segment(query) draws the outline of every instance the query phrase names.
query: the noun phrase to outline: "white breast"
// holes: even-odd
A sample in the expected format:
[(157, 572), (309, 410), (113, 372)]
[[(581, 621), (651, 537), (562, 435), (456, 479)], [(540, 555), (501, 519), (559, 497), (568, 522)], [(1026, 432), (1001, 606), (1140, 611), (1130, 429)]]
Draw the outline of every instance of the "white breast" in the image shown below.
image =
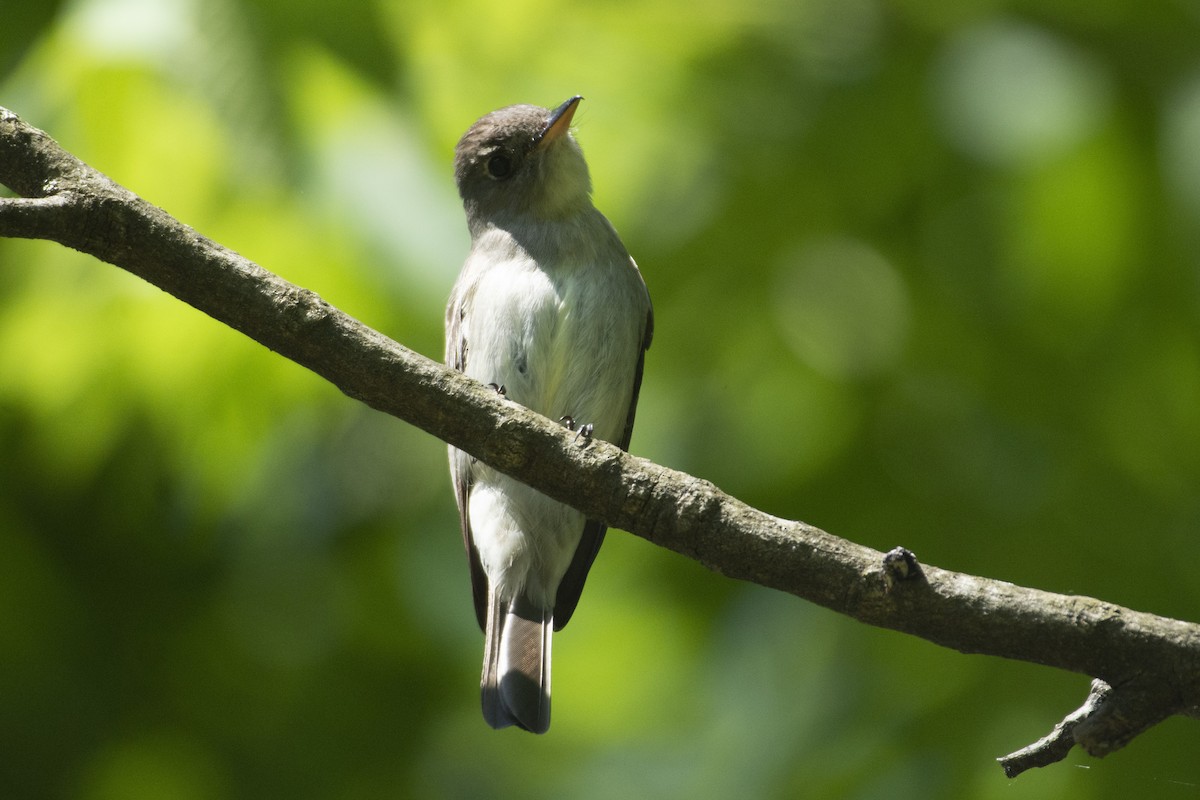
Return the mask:
[[(555, 420), (569, 415), (577, 423), (594, 425), (594, 437), (618, 442), (625, 427), (648, 307), (644, 286), (608, 223), (597, 213), (585, 225), (603, 224), (603, 233), (613, 237), (607, 246), (569, 249), (549, 243), (537, 259), (504, 230), (493, 229), (477, 241), (455, 291), (462, 310), (460, 328), (466, 343), (465, 372), (480, 382), (505, 386), (507, 398)], [(468, 506), (474, 541), (489, 579), (506, 597), (523, 590), (534, 600), (549, 605), (574, 552), (584, 523), (583, 515), (518, 483), (478, 462), (471, 466), (473, 486)], [(559, 240), (609, 242), (602, 236), (578, 236), (580, 230)]]

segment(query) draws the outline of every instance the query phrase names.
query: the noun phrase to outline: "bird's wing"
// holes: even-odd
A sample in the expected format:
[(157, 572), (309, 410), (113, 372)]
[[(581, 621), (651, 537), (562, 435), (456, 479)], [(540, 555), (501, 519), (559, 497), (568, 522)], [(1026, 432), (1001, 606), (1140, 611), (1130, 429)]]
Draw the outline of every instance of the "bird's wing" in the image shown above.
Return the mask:
[[(469, 516), (469, 499), (472, 486), (471, 467), (472, 457), (456, 448), (450, 447), (451, 475), (459, 512), (461, 533), (469, 561), (473, 601), (479, 626), (486, 632), (488, 604), (488, 584), (472, 534)], [(460, 372), (465, 372), (468, 346), (462, 324), (466, 303), (470, 297), (464, 297), (460, 287), (456, 286), (447, 310), (446, 325), (446, 363)]]
[(653, 334), (653, 311), (652, 306), (648, 311), (643, 339), (639, 353), (632, 389), (630, 405), (627, 416), (626, 424), (620, 441), (617, 445), (623, 450), (627, 450), (630, 443), (642, 381), (645, 355), (650, 346)]
[[(603, 542), (606, 526), (597, 521), (588, 520), (585, 524), (580, 541), (572, 560), (557, 590), (554, 614), (554, 630), (561, 630), (570, 619), (579, 601), (587, 575)], [(649, 348), (653, 332), (653, 312), (651, 308), (648, 312), (642, 341), (636, 366), (626, 424), (620, 441), (615, 444), (627, 451), (631, 439), (644, 367), (645, 352)]]

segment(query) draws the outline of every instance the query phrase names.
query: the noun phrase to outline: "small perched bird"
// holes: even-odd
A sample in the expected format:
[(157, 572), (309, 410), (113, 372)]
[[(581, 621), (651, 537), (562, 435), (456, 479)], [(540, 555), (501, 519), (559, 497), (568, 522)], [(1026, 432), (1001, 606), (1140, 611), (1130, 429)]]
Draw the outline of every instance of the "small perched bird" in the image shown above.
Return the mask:
[[(467, 130), (455, 150), (455, 177), (464, 205), (473, 245), (450, 297), (446, 318), (446, 363), (532, 410), (563, 423), (586, 439), (592, 435), (627, 448), (652, 328), (652, 304), (640, 273), (609, 221), (592, 205), (589, 169), (569, 127), (581, 97), (574, 96), (553, 110), (531, 105), (513, 105), (485, 115)], [(483, 716), (494, 729), (514, 725), (537, 734), (548, 730), (550, 719), (551, 635), (570, 619), (606, 529), (600, 524), (451, 447), (450, 465), (470, 569), (476, 615), (486, 637), (481, 686)]]

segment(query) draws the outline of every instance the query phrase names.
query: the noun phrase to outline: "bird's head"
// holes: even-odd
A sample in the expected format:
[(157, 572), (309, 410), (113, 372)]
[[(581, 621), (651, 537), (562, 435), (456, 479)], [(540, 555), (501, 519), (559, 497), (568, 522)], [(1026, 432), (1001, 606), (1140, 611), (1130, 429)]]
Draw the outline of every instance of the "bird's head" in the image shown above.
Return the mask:
[(590, 205), (590, 177), (582, 152), (568, 129), (581, 97), (576, 95), (553, 110), (531, 105), (513, 105), (489, 113), (474, 123), (460, 139), (455, 152), (455, 177), (472, 230), (489, 222), (502, 223), (516, 218), (553, 219), (566, 217)]

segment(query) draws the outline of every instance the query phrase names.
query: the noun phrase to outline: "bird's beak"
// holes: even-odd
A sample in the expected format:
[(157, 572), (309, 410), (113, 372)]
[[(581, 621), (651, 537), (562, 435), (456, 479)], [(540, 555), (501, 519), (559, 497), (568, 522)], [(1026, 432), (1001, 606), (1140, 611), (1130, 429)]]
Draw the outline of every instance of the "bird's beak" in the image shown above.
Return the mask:
[(568, 130), (579, 101), (583, 99), (581, 95), (576, 95), (564, 102), (551, 113), (537, 145), (538, 148), (543, 148), (566, 134)]

